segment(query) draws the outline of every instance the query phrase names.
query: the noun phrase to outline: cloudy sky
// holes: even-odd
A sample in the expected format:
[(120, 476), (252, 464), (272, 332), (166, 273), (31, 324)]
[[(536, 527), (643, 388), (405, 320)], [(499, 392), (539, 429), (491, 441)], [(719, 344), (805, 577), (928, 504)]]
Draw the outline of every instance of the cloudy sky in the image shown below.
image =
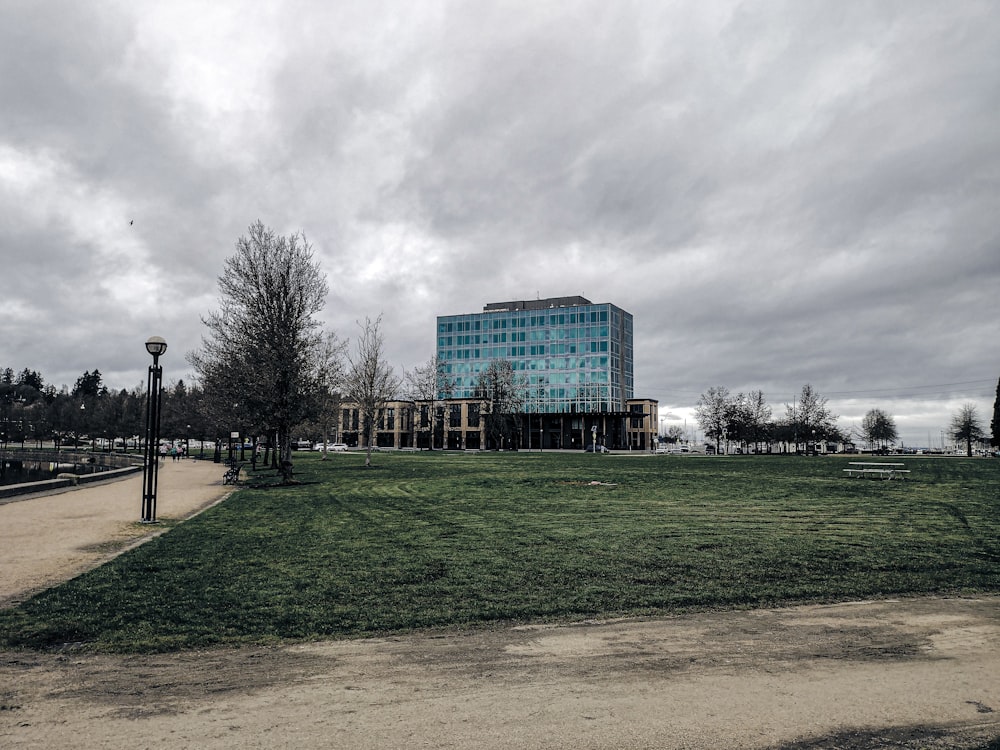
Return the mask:
[(763, 390), (777, 413), (809, 382), (850, 428), (873, 406), (891, 413), (908, 444), (934, 444), (961, 403), (975, 402), (987, 428), (1000, 368), (1000, 6), (992, 0), (753, 0), (521, 2), (379, 1), (183, 2), (0, 0), (0, 367), (36, 370), (58, 387), (97, 367), (111, 388), (144, 383), (146, 337), (161, 334), (171, 346), (163, 359), (167, 380), (192, 377), (184, 354), (200, 346), (203, 316), (218, 305), (217, 278), (238, 237), (257, 219), (281, 233), (304, 232), (331, 285), (323, 321), (345, 339), (355, 336), (357, 319), (382, 314), (389, 357), (400, 371), (422, 363), (435, 353), (435, 315), (480, 311), (486, 302), (572, 295), (618, 304), (636, 316), (636, 395), (659, 399), (667, 423), (694, 426), (690, 409), (709, 386)]

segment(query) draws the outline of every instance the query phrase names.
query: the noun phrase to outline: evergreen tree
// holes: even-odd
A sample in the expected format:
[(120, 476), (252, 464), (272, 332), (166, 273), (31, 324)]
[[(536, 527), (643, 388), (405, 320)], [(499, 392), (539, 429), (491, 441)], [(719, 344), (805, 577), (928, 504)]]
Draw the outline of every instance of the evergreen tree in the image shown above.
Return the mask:
[(102, 390), (102, 375), (96, 368), (93, 372), (85, 371), (83, 375), (78, 378), (73, 388), (72, 395), (79, 397), (90, 398), (98, 396)]
[(991, 444), (995, 447), (1000, 447), (1000, 380), (998, 380), (997, 391), (993, 411), (993, 417), (991, 421)]
[(18, 376), (17, 380), (18, 384), (30, 387), (40, 392), (43, 390), (44, 384), (42, 377), (38, 372), (25, 368)]

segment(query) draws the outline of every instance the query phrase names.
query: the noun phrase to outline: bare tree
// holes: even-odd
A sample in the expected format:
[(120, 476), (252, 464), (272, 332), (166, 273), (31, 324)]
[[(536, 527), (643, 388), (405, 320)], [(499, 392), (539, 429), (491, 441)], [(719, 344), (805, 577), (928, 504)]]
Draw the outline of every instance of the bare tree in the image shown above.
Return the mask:
[(747, 396), (741, 392), (727, 400), (725, 414), (725, 431), (726, 449), (729, 453), (729, 441), (733, 441), (745, 449), (749, 441), (750, 426), (751, 416)]
[(429, 432), (429, 447), (433, 450), (435, 439), (435, 430), (439, 423), (436, 417), (439, 407), (444, 400), (451, 398), (453, 391), (452, 381), (448, 376), (443, 363), (434, 355), (423, 366), (417, 366), (411, 371), (406, 372), (404, 378), (404, 392), (406, 397), (414, 401), (427, 402), (430, 408), (430, 423), (421, 429)]
[(811, 452), (813, 442), (818, 439), (825, 439), (835, 433), (837, 415), (833, 414), (827, 406), (827, 399), (819, 395), (810, 384), (806, 384), (802, 388), (798, 398), (791, 406), (786, 405), (786, 419), (793, 432), (796, 449), (801, 438), (806, 441), (806, 453)]
[(319, 324), (313, 317), (324, 307), (328, 286), (303, 235), (278, 236), (259, 221), (249, 227), (248, 235), (237, 239), (235, 254), (226, 260), (223, 274), (219, 277), (220, 309), (202, 320), (210, 331), (201, 350), (187, 357), (197, 371), (204, 388), (220, 410), (238, 409), (248, 422), (247, 429), (274, 434), (279, 468), (285, 482), (292, 481), (291, 429), (309, 415), (317, 385), (317, 363), (323, 340)]
[(949, 433), (956, 442), (965, 441), (967, 456), (972, 456), (972, 443), (986, 437), (979, 419), (977, 408), (974, 404), (966, 403), (960, 409), (952, 418)]
[(683, 428), (674, 424), (668, 428), (665, 436), (666, 442), (673, 443), (680, 443), (685, 437)]
[(329, 441), (330, 426), (338, 423), (338, 413), (343, 400), (342, 395), (346, 377), (344, 362), (347, 351), (347, 342), (339, 340), (336, 334), (330, 333), (325, 339), (318, 358), (317, 387), (316, 397), (317, 405), (317, 419), (321, 427), (323, 451), (321, 460), (326, 460)]
[(761, 443), (769, 440), (772, 426), (772, 409), (761, 390), (749, 391), (746, 402), (749, 428), (748, 439), (755, 445), (755, 450), (759, 452)]
[(895, 422), (891, 416), (881, 409), (875, 408), (867, 412), (861, 423), (862, 434), (871, 449), (879, 448), (884, 449), (898, 438), (898, 434)]
[(396, 397), (401, 384), (392, 367), (385, 360), (384, 343), (380, 328), (382, 318), (380, 314), (374, 321), (366, 317), (364, 324), (357, 322), (362, 332), (357, 340), (353, 355), (348, 353), (349, 371), (346, 384), (348, 399), (357, 404), (361, 416), (363, 438), (367, 449), (365, 466), (371, 466), (371, 456), (378, 417), (388, 402)]
[(728, 420), (731, 413), (731, 401), (728, 389), (722, 386), (711, 387), (700, 397), (695, 410), (696, 417), (702, 430), (708, 439), (714, 439), (716, 447), (716, 453), (720, 453), (720, 441), (726, 435)]
[(484, 402), (485, 408), (484, 415), (487, 434), (495, 446), (501, 448), (506, 444), (512, 446), (517, 445), (518, 421), (515, 416), (523, 410), (525, 384), (524, 379), (517, 376), (512, 364), (506, 360), (492, 360), (479, 375), (476, 391), (478, 397)]
[(728, 400), (726, 414), (726, 438), (736, 440), (747, 450), (752, 443), (756, 452), (760, 452), (760, 446), (769, 436), (772, 411), (766, 400), (762, 391), (756, 390), (746, 394), (740, 393)]

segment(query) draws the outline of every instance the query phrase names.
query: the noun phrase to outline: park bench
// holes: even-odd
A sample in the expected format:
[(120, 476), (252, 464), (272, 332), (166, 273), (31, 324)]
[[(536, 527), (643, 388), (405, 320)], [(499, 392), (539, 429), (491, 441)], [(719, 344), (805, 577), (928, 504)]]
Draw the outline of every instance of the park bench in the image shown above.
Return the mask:
[(238, 481), (241, 473), (245, 464), (241, 463), (235, 463), (229, 467), (225, 473), (223, 479), (223, 484), (236, 484)]
[(850, 477), (865, 477), (889, 480), (896, 479), (905, 479), (909, 471), (904, 469), (905, 464), (901, 463), (875, 462), (850, 462), (849, 467), (843, 470)]

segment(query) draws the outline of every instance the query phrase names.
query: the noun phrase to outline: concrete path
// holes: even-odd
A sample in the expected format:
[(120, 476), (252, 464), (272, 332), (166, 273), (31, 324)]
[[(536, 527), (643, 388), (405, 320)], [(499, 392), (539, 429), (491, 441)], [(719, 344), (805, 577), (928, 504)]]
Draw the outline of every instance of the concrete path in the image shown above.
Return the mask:
[[(19, 498), (0, 505), (0, 607), (11, 606), (50, 586), (69, 579), (162, 532), (162, 527), (140, 524), (142, 497), (142, 473), (122, 479), (38, 496)], [(161, 462), (158, 481), (157, 516), (158, 520), (175, 520), (189, 517), (228, 495), (232, 488), (221, 483), (225, 468), (210, 461), (186, 459)]]

